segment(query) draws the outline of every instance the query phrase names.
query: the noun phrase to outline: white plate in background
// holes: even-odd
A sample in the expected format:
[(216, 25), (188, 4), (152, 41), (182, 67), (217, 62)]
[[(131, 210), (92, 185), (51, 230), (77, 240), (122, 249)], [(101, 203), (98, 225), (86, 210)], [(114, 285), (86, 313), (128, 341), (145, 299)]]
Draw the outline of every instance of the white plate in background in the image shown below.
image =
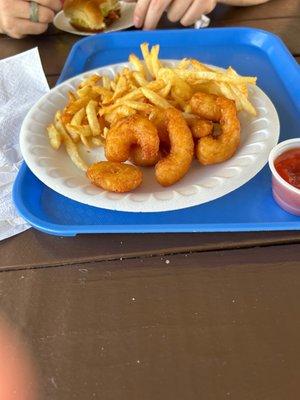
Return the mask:
[[(135, 3), (127, 3), (120, 0), (121, 10), (121, 18), (115, 21), (108, 27), (102, 33), (106, 33), (123, 30), (127, 29), (133, 26), (133, 16), (135, 7)], [(88, 36), (96, 34), (94, 33), (81, 31), (76, 29), (70, 24), (69, 20), (65, 15), (63, 11), (60, 11), (55, 17), (53, 23), (55, 27), (63, 31), (74, 34), (84, 36)]]

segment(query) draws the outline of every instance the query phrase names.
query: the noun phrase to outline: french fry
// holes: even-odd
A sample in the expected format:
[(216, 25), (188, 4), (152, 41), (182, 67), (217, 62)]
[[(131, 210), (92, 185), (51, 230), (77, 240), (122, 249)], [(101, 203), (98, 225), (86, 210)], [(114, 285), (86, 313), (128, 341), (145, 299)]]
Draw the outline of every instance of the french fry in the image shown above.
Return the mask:
[(182, 101), (189, 102), (193, 94), (192, 90), (189, 84), (184, 81), (185, 80), (178, 78), (177, 80), (175, 77), (174, 81), (175, 83), (171, 89), (172, 95), (175, 95), (176, 97), (181, 99)]
[(145, 97), (153, 104), (159, 107), (166, 109), (171, 107), (170, 103), (165, 99), (164, 98), (153, 91), (147, 88), (141, 88), (141, 90)]
[(116, 104), (120, 104), (127, 100), (138, 100), (143, 98), (143, 95), (141, 89), (142, 88), (138, 88), (127, 94), (118, 99), (117, 98)]
[(240, 101), (244, 110), (248, 112), (250, 114), (256, 116), (257, 114), (256, 110), (254, 107), (244, 94), (237, 88), (233, 86), (231, 86), (232, 91), (233, 91), (237, 98), (239, 98)]
[(180, 97), (173, 93), (172, 94), (172, 98), (175, 100), (177, 109), (178, 107), (179, 106), (182, 111), (184, 111), (186, 106), (187, 106), (187, 103)]
[(54, 118), (54, 122), (56, 123), (60, 121), (62, 113), (61, 109), (60, 111), (59, 109), (58, 111), (56, 111)]
[(80, 140), (80, 135), (76, 132), (78, 131), (73, 130), (73, 125), (69, 124), (66, 125), (66, 130), (69, 135), (73, 141), (74, 143), (78, 143)]
[(67, 153), (74, 164), (80, 169), (85, 172), (87, 172), (86, 171), (88, 167), (84, 160), (79, 156), (78, 150), (75, 144), (70, 137), (66, 131), (60, 131)]
[(96, 99), (99, 98), (99, 93), (96, 92), (98, 91), (95, 91), (93, 86), (85, 86), (82, 88), (77, 90), (77, 93), (79, 98), (88, 97), (92, 99)]
[(82, 143), (87, 149), (91, 149), (90, 143), (89, 142), (87, 136), (86, 136), (82, 134), (81, 136), (80, 134), (80, 138)]
[(148, 43), (142, 43), (140, 47), (148, 72), (153, 79), (155, 76), (152, 67), (152, 63), (150, 54), (149, 49)]
[(242, 83), (255, 84), (257, 79), (256, 77), (244, 76), (239, 76), (235, 77), (227, 74), (217, 72), (205, 71), (193, 71), (187, 70), (175, 69), (174, 71), (180, 78), (185, 79), (189, 82), (189, 79), (196, 80), (211, 80), (219, 82), (236, 83)]
[(125, 105), (120, 105), (116, 110), (116, 118), (118, 119), (126, 117), (128, 117), (135, 114), (136, 112), (137, 111), (129, 106)]
[[(57, 115), (56, 116), (55, 121), (55, 125), (56, 129), (60, 132), (62, 138), (62, 132), (63, 132), (68, 135), (67, 129), (65, 125), (63, 124), (62, 119), (62, 115), (61, 113)], [(77, 135), (75, 136), (74, 134), (74, 139), (72, 136), (73, 141), (75, 142), (79, 141), (79, 136)]]
[(66, 111), (68, 113), (73, 115), (82, 108), (86, 106), (90, 100), (91, 99), (87, 96), (80, 98), (73, 102), (69, 105), (67, 106)]
[(191, 62), (191, 60), (186, 58), (182, 59), (177, 65), (177, 68), (180, 69), (186, 69), (190, 66)]
[(110, 84), (111, 88), (113, 91), (114, 93), (116, 89), (116, 82), (115, 81), (111, 81)]
[(137, 72), (144, 78), (145, 78), (145, 71), (144, 66), (140, 59), (134, 54), (131, 54), (129, 57), (129, 61), (134, 67)]
[(96, 84), (101, 78), (98, 74), (93, 74), (82, 81), (79, 86), (79, 89), (84, 87), (85, 86)]
[(96, 137), (92, 137), (91, 140), (92, 145), (99, 147), (104, 145), (104, 141), (100, 138)]
[(154, 77), (158, 78), (158, 73), (161, 67), (161, 64), (158, 58), (159, 50), (160, 52), (160, 46), (158, 45), (156, 45), (151, 48), (150, 56), (152, 69)]
[(103, 88), (107, 89), (108, 90), (112, 89), (111, 88), (111, 81), (109, 77), (104, 75), (102, 78), (102, 82)]
[(69, 124), (66, 126), (68, 133), (71, 133), (71, 131), (73, 135), (83, 136), (87, 137), (92, 136), (92, 132), (89, 126), (90, 125), (82, 125), (78, 126)]
[(120, 106), (120, 103), (114, 103), (114, 104), (104, 107), (100, 108), (98, 112), (98, 115), (101, 116), (105, 116), (110, 113), (112, 112)]
[(92, 90), (95, 92), (100, 95), (104, 97), (113, 96), (113, 92), (111, 90), (104, 87), (98, 86), (94, 86), (93, 85)]
[(96, 108), (98, 104), (96, 101), (92, 100), (90, 100), (86, 107), (86, 113), (88, 122), (91, 129), (92, 133), (93, 136), (97, 136), (100, 135), (101, 132), (99, 123), (97, 117), (97, 113)]
[(50, 143), (53, 149), (58, 150), (61, 144), (61, 135), (60, 133), (53, 124), (52, 124), (47, 127), (47, 129), (50, 142)]
[(94, 92), (98, 93), (102, 98), (102, 104), (108, 104), (112, 101), (113, 93), (112, 91), (103, 87), (97, 86), (95, 86), (92, 88)]
[(121, 75), (116, 84), (115, 91), (113, 95), (112, 100), (115, 100), (121, 97), (127, 92), (128, 88), (127, 82), (125, 77)]
[(102, 137), (105, 139), (109, 131), (109, 130), (106, 126), (103, 131), (103, 133)]
[(166, 98), (169, 94), (171, 90), (172, 86), (172, 81), (170, 80), (165, 86), (165, 87), (160, 90), (159, 93), (162, 97)]
[(200, 71), (212, 71), (212, 69), (207, 66), (199, 61), (195, 59), (191, 59), (193, 60), (190, 60), (191, 65), (196, 69)]
[(81, 125), (82, 121), (86, 114), (85, 108), (82, 108), (76, 112), (70, 121), (71, 125)]
[(148, 83), (148, 82), (144, 77), (142, 73), (140, 72), (135, 71), (134, 73), (133, 71), (133, 77), (136, 82), (139, 86), (143, 86), (142, 87), (147, 85)]
[(69, 103), (70, 103), (76, 100), (77, 98), (75, 94), (73, 92), (69, 91), (68, 93), (68, 97)]
[(72, 114), (69, 113), (65, 111), (61, 114), (61, 119), (64, 125), (65, 125), (70, 122), (72, 118)]
[(157, 79), (159, 80), (152, 81), (147, 84), (146, 88), (148, 89), (156, 92), (160, 90), (165, 87), (165, 82), (163, 80)]
[(146, 103), (129, 100), (127, 101), (126, 101), (125, 105), (129, 107), (134, 110), (138, 111), (142, 111), (146, 113), (150, 113), (153, 109), (153, 105), (152, 107), (151, 105)]

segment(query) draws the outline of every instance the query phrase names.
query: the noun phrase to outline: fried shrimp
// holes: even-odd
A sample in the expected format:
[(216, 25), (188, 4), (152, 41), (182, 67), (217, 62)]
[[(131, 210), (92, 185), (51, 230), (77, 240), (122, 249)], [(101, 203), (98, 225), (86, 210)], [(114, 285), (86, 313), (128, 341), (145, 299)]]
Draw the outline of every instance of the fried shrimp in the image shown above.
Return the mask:
[(152, 160), (158, 156), (159, 148), (159, 138), (156, 127), (146, 118), (136, 114), (135, 115), (122, 119), (112, 126), (108, 133), (106, 138), (105, 153), (106, 157), (109, 161), (124, 162), (130, 158), (131, 152), (133, 146), (139, 146), (141, 153), (141, 157), (145, 160)]
[(150, 115), (149, 118), (152, 123), (156, 126), (158, 133), (160, 141), (163, 145), (169, 145), (170, 143), (168, 131), (168, 124), (167, 122), (165, 110), (157, 107)]
[(180, 180), (188, 171), (192, 162), (194, 153), (194, 144), (191, 132), (187, 124), (180, 111), (172, 108), (169, 108), (164, 112), (167, 123), (168, 132), (170, 143), (170, 153), (156, 164), (155, 173), (157, 181), (163, 186), (169, 186)]
[(217, 97), (214, 105), (215, 115), (220, 114), (219, 122), (221, 131), (219, 136), (215, 137), (211, 135), (200, 138), (196, 146), (196, 155), (200, 163), (204, 165), (216, 164), (225, 161), (233, 156), (239, 146), (240, 140), (240, 123), (237, 116), (237, 111), (235, 102), (223, 97)]
[(215, 122), (219, 122), (221, 118), (221, 111), (219, 106), (217, 103), (218, 96), (212, 94), (208, 94), (200, 92), (195, 93), (191, 99), (190, 104), (193, 113), (197, 114), (201, 118)]
[(214, 126), (212, 122), (210, 121), (198, 118), (194, 118), (187, 121), (187, 122), (190, 129), (192, 133), (194, 139), (199, 139), (206, 136), (211, 135), (213, 132)]
[(138, 166), (143, 167), (149, 167), (153, 166), (158, 162), (161, 157), (161, 155), (160, 151), (155, 155), (153, 157), (149, 157), (145, 158), (142, 149), (138, 146), (134, 146), (131, 151), (130, 160), (132, 163)]
[(119, 163), (117, 162), (103, 161), (90, 165), (87, 171), (87, 176), (90, 181), (97, 186), (105, 190), (112, 192), (123, 193), (131, 191), (137, 188), (142, 182), (143, 177), (140, 169), (132, 165)]

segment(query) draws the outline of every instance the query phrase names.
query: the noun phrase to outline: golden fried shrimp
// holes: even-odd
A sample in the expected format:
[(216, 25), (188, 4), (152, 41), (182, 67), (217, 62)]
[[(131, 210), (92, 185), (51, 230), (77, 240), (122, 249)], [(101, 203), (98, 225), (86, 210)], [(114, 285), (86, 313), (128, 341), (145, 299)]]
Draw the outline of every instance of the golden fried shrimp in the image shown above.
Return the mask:
[(185, 175), (189, 169), (194, 155), (194, 144), (191, 132), (187, 124), (180, 111), (172, 108), (169, 108), (164, 112), (167, 123), (170, 145), (170, 153), (156, 164), (155, 173), (157, 181), (163, 186), (169, 186), (180, 180)]
[(143, 153), (141, 147), (137, 146), (134, 146), (131, 151), (130, 160), (132, 163), (138, 166), (145, 167), (149, 167), (153, 166), (161, 159), (161, 155), (160, 151), (155, 155), (152, 157), (145, 158)]
[(194, 139), (199, 139), (206, 136), (211, 135), (213, 132), (214, 126), (212, 122), (210, 121), (198, 118), (194, 118), (187, 121), (187, 123), (192, 133)]
[(204, 165), (208, 165), (222, 162), (232, 157), (239, 145), (240, 141), (240, 123), (237, 114), (235, 102), (223, 97), (218, 97), (216, 100), (216, 105), (219, 109), (220, 116), (220, 120), (219, 120), (221, 132), (219, 136), (215, 138), (212, 135), (200, 138), (196, 146), (196, 155), (200, 163)]
[(161, 143), (169, 145), (170, 142), (169, 137), (168, 130), (168, 126), (166, 118), (165, 110), (157, 107), (151, 114), (150, 116), (150, 120), (156, 127), (158, 132), (159, 138)]
[(129, 159), (132, 146), (136, 145), (140, 147), (143, 159), (152, 159), (157, 157), (159, 149), (159, 138), (156, 127), (146, 118), (136, 114), (120, 120), (112, 126), (107, 135), (106, 139), (105, 152), (106, 158), (110, 161), (123, 162)]
[(220, 107), (217, 104), (217, 100), (218, 96), (212, 94), (208, 94), (200, 92), (194, 94), (190, 101), (190, 105), (193, 113), (197, 114), (201, 118), (203, 118), (211, 121), (216, 122), (220, 121), (221, 117)]
[(142, 182), (143, 177), (140, 169), (132, 165), (119, 163), (117, 162), (103, 161), (91, 165), (87, 171), (87, 176), (90, 181), (97, 186), (105, 190), (112, 192), (122, 193), (131, 191), (137, 188)]

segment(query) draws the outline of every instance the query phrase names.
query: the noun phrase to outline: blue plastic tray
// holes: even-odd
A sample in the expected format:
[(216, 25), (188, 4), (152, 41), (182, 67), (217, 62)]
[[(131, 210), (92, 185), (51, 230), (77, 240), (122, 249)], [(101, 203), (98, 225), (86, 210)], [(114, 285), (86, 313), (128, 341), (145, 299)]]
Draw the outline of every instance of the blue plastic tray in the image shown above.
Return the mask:
[[(14, 184), (13, 196), (16, 206), (20, 214), (34, 227), (48, 233), (65, 236), (72, 236), (80, 233), (147, 232), (195, 232), (230, 231), (296, 230), (300, 228), (300, 219), (285, 212), (278, 207), (272, 198), (269, 168), (265, 167), (256, 177), (239, 189), (217, 200), (198, 206), (176, 211), (161, 213), (131, 213), (110, 211), (80, 204), (56, 193), (39, 181), (24, 163)], [(131, 52), (139, 53), (139, 44), (144, 41), (161, 45), (161, 57), (167, 59), (179, 59), (185, 57), (195, 57), (207, 63), (226, 67), (232, 64), (241, 74), (258, 76), (258, 84), (272, 100), (279, 114), (281, 126), (280, 141), (299, 135), (300, 105), (300, 74), (299, 67), (280, 39), (269, 32), (245, 28), (226, 28), (222, 29), (157, 31), (149, 32), (126, 32), (92, 36), (77, 42), (70, 53), (59, 80), (61, 82), (73, 76), (94, 68), (127, 60), (128, 56)]]

